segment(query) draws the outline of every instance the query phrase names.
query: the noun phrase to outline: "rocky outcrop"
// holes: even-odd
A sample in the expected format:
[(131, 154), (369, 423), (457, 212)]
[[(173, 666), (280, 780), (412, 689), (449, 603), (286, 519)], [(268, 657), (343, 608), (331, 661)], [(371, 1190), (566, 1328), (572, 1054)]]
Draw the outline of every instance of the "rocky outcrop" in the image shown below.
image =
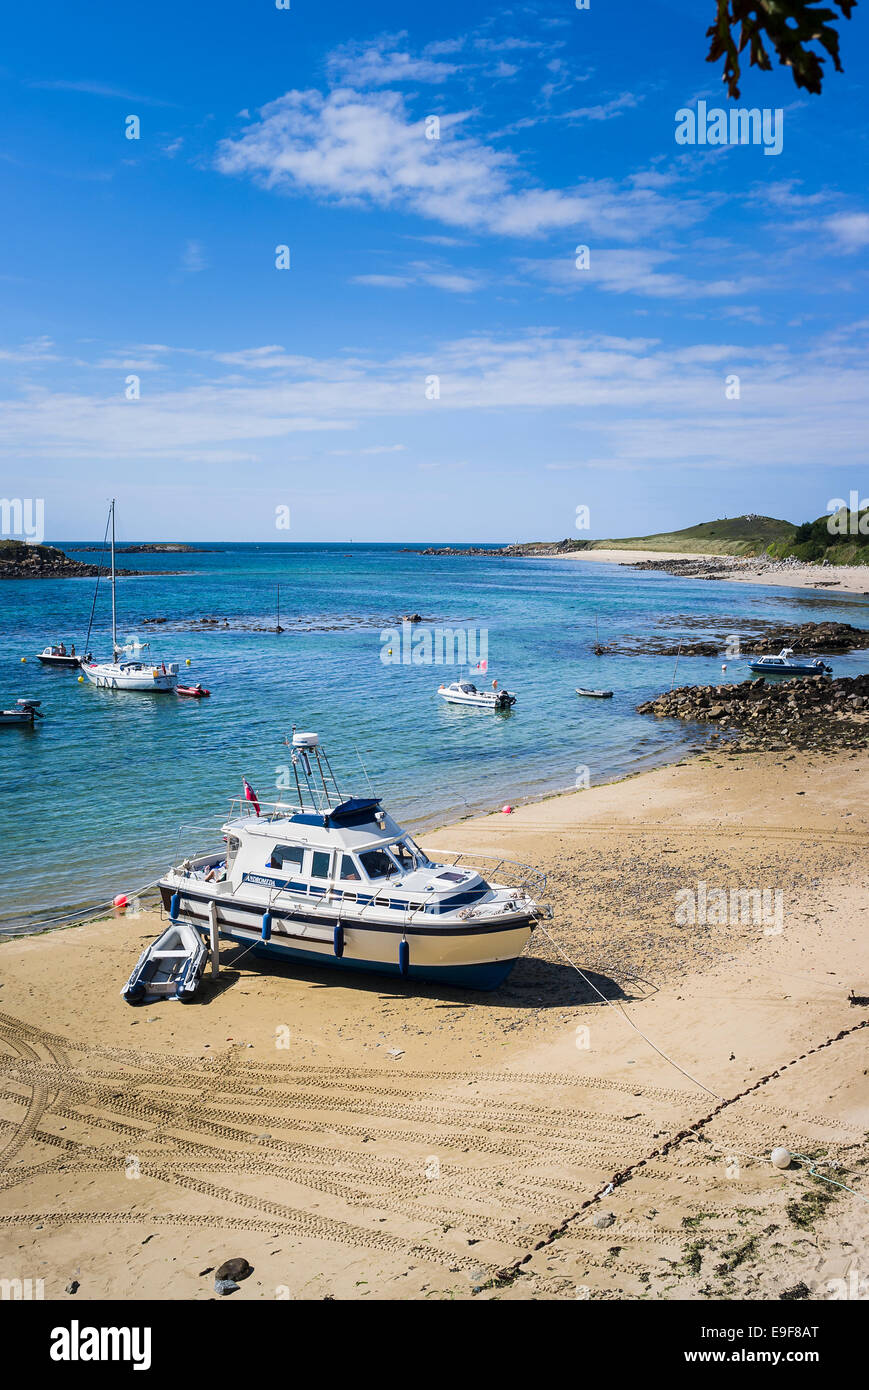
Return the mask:
[(639, 713), (711, 725), (736, 737), (745, 745), (805, 747), (862, 747), (869, 744), (869, 674), (848, 678), (815, 677), (771, 683), (761, 678), (731, 685), (683, 687), (663, 694), (636, 707)]
[(474, 556), (510, 558), (558, 556), (588, 548), (589, 541), (566, 538), (559, 542), (538, 542), (515, 544), (496, 547), (480, 547), (458, 548), (449, 546), (440, 548), (432, 547), (414, 553), (439, 556)]
[[(0, 546), (0, 579), (21, 579), (95, 576), (99, 573), (105, 573), (105, 567), (78, 561), (70, 558), (57, 547), (13, 542), (2, 542)], [(134, 575), (140, 571), (116, 569), (117, 575)]]
[(791, 647), (795, 653), (830, 654), (840, 653), (857, 648), (869, 648), (869, 630), (856, 628), (849, 623), (832, 622), (806, 623), (799, 626), (775, 628), (765, 634), (750, 646), (749, 650), (754, 653), (777, 653), (784, 647)]

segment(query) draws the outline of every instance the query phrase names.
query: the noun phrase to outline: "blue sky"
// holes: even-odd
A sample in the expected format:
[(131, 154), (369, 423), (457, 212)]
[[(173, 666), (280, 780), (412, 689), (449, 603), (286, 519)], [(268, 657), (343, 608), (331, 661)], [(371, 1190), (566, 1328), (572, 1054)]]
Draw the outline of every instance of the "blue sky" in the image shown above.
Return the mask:
[[(277, 539), (514, 539), (637, 534), (750, 511), (804, 520), (855, 488), (867, 495), (867, 416), (867, 4), (841, 25), (845, 75), (828, 72), (821, 98), (798, 92), (787, 70), (745, 71), (740, 103), (727, 100), (718, 68), (704, 62), (713, 0), (593, 0), (585, 12), (562, 0), (515, 6), (292, 0), (289, 12), (270, 2), (74, 6), (51, 2), (8, 12), (1, 68), (3, 217), (0, 222), (0, 444), (5, 497), (44, 497), (48, 538), (101, 535), (105, 500), (114, 493), (126, 538)], [(710, 105), (782, 108), (783, 148), (677, 145), (675, 112), (704, 100)], [(275, 269), (276, 246), (290, 247), (290, 270)], [(279, 506), (290, 507), (291, 531), (274, 529)], [(590, 531), (575, 529), (577, 506), (590, 507)], [(576, 268), (576, 246), (590, 247), (589, 269)], [(125, 138), (128, 116), (139, 116), (140, 139)], [(739, 400), (725, 397), (728, 376), (739, 376)], [(426, 399), (426, 380), (439, 378), (440, 399)], [(129, 376), (139, 377), (139, 399), (125, 398)], [(439, 140), (425, 138), (430, 116), (440, 119)]]

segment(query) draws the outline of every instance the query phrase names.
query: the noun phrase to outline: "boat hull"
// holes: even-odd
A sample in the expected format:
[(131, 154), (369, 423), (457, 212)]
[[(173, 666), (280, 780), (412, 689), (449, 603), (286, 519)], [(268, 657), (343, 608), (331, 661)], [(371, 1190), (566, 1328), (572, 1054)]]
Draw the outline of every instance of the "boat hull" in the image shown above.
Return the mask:
[(37, 659), (44, 665), (51, 668), (66, 669), (76, 669), (81, 663), (80, 657), (75, 656), (57, 656), (38, 654)]
[(831, 669), (828, 665), (819, 666), (807, 665), (771, 666), (758, 663), (751, 663), (748, 668), (754, 673), (766, 676), (773, 675), (789, 676), (794, 675), (811, 675), (816, 676), (829, 673)]
[(445, 702), (460, 706), (486, 709), (498, 712), (505, 712), (512, 708), (516, 698), (510, 695), (498, 697), (491, 697), (485, 694), (474, 696), (458, 696), (440, 691), (438, 693)]
[[(178, 915), (198, 924), (208, 924), (211, 904), (216, 903), (219, 935), (253, 948), (251, 955), (313, 965), (458, 986), (486, 991), (497, 988), (509, 974), (531, 937), (531, 917), (513, 918), (502, 927), (468, 921), (467, 925), (443, 927), (368, 922), (363, 924), (346, 917), (340, 918), (341, 954), (337, 954), (335, 929), (339, 924), (338, 913), (313, 915), (300, 906), (269, 909), (270, 933), (267, 940), (262, 937), (262, 922), (267, 903), (241, 900), (217, 893), (212, 895), (191, 891), (168, 880), (159, 884), (164, 907), (171, 912), (173, 895), (178, 892)], [(406, 968), (402, 966), (400, 946), (405, 939), (408, 946)]]

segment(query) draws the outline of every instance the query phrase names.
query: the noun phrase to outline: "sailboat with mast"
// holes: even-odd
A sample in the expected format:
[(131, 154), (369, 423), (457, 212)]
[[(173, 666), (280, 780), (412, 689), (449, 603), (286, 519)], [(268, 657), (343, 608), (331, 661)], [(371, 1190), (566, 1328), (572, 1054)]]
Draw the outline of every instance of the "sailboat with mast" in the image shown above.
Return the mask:
[[(174, 690), (178, 683), (178, 663), (149, 664), (132, 656), (132, 647), (119, 645), (117, 636), (115, 551), (115, 502), (113, 498), (110, 505), (109, 517), (111, 536), (112, 657), (110, 661), (98, 662), (86, 657), (81, 664), (82, 673), (94, 685), (100, 688), (146, 692), (161, 692)], [(136, 644), (134, 650), (140, 653), (148, 644)]]

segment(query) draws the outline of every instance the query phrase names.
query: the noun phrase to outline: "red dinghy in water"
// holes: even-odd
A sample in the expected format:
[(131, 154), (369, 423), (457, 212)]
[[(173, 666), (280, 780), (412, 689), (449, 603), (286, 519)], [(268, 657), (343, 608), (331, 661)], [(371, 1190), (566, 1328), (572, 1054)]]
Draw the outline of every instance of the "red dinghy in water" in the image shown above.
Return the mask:
[(195, 698), (201, 698), (210, 696), (210, 691), (202, 687), (200, 682), (193, 686), (176, 686), (176, 693), (180, 696), (185, 696)]

